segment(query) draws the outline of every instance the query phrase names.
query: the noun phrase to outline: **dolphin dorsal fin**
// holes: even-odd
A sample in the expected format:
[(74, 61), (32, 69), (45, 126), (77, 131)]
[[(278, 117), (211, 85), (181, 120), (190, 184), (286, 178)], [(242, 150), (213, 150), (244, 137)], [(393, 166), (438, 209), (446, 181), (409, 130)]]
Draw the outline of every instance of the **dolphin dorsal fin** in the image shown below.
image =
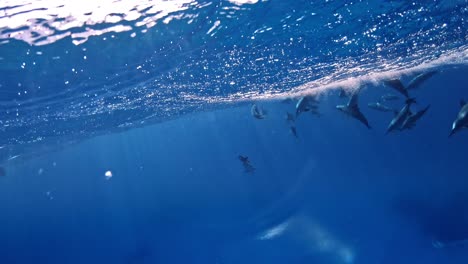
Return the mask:
[(463, 99), (461, 99), (460, 102), (460, 107), (462, 107), (466, 105), (466, 101)]

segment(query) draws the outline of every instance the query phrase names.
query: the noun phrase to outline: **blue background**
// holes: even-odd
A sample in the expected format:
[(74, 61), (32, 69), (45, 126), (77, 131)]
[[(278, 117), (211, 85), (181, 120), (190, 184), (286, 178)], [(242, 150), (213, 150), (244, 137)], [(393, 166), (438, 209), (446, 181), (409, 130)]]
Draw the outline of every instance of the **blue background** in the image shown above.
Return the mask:
[[(458, 243), (468, 238), (468, 173), (467, 169), (468, 131), (461, 131), (448, 139), (451, 126), (460, 108), (459, 100), (468, 100), (466, 56), (466, 1), (356, 1), (352, 4), (344, 1), (272, 1), (238, 7), (225, 1), (204, 5), (205, 1), (170, 15), (183, 15), (167, 24), (159, 23), (144, 34), (136, 27), (130, 32), (103, 34), (75, 47), (68, 38), (43, 46), (31, 46), (14, 38), (0, 45), (0, 163), (7, 173), (0, 178), (0, 263), (362, 263), (468, 263), (468, 244)], [(333, 88), (320, 95), (320, 118), (304, 112), (296, 121), (298, 139), (292, 135), (284, 114), (295, 111), (294, 105), (264, 98), (288, 96), (305, 83), (334, 85), (349, 78), (364, 78), (373, 74), (382, 80), (397, 70), (407, 70), (401, 77), (404, 84), (423, 69), (413, 69), (424, 64), (440, 71), (412, 94), (419, 102), (412, 106), (413, 111), (432, 105), (413, 130), (384, 135), (393, 114), (377, 112), (367, 107), (367, 103), (375, 102), (384, 94), (396, 92), (376, 81), (365, 86), (360, 95), (360, 107), (372, 126), (371, 130), (335, 109), (336, 105), (346, 103)], [(266, 119), (258, 120), (251, 117), (250, 108), (253, 102), (267, 111)], [(246, 173), (237, 155), (248, 156), (256, 172)], [(222, 25), (211, 35), (207, 34), (215, 20)], [(388, 104), (397, 109), (403, 106), (402, 99)], [(192, 24), (187, 23), (189, 15), (197, 15)], [(435, 241), (448, 246), (437, 249)], [(112, 171), (112, 178), (106, 179), (105, 172)], [(102, 25), (88, 25), (96, 31)], [(284, 229), (272, 236), (274, 228)]]

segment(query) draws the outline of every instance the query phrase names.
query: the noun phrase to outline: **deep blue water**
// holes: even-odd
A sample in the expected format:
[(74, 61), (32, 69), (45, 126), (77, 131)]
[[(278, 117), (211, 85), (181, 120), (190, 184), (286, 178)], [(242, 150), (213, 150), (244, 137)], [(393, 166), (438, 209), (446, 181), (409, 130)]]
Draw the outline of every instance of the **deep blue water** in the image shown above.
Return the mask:
[[(468, 100), (468, 41), (466, 18), (468, 7), (467, 1), (223, 1), (204, 2), (187, 1), (98, 1), (77, 5), (70, 1), (28, 3), (20, 0), (0, 3), (0, 166), (4, 171), (0, 173), (0, 263), (220, 263), (468, 263), (468, 172), (467, 168), (468, 128), (448, 137), (462, 100)], [(383, 83), (396, 77), (406, 85), (415, 75), (433, 70), (438, 72), (410, 94), (418, 102), (411, 106), (413, 113), (431, 105), (413, 129), (385, 134), (393, 113), (379, 112), (366, 106), (386, 94), (398, 95), (400, 99), (384, 103), (397, 111), (404, 106), (403, 96)], [(338, 97), (339, 88), (351, 93), (360, 87), (358, 105), (373, 129), (338, 111), (335, 105), (346, 104), (348, 99)], [(297, 100), (304, 95), (318, 96), (320, 116), (302, 112), (292, 124), (284, 116), (294, 112)], [(253, 102), (267, 113), (264, 119), (255, 119), (250, 112)], [(238, 156), (247, 156), (255, 170), (247, 173)], [(291, 125), (297, 129), (297, 138), (291, 132)]]

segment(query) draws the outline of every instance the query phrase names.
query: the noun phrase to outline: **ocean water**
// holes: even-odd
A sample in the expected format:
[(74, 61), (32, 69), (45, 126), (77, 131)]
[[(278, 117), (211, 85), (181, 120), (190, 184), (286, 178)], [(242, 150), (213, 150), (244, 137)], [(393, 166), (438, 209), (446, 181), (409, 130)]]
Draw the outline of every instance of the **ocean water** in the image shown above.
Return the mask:
[[(0, 2), (0, 263), (8, 263), (318, 263), (355, 264), (418, 263), (468, 263), (468, 129), (462, 129), (449, 137), (463, 100), (468, 100), (468, 4), (466, 0), (440, 1), (333, 1), (227, 0), (223, 1), (163, 0), (152, 1), (108, 0), (82, 1), (50, 0), (46, 1), (4, 0)], [(417, 101), (410, 106), (412, 114), (429, 107), (412, 129), (385, 133), (390, 122), (405, 105), (405, 96), (387, 83), (397, 78), (408, 88), (415, 75), (436, 73), (407, 93)], [(336, 108), (357, 101), (357, 105), (371, 128)], [(318, 102), (297, 116), (297, 101), (304, 96)], [(378, 111), (367, 104), (381, 102), (389, 112)], [(382, 96), (391, 94), (396, 100), (382, 100)]]

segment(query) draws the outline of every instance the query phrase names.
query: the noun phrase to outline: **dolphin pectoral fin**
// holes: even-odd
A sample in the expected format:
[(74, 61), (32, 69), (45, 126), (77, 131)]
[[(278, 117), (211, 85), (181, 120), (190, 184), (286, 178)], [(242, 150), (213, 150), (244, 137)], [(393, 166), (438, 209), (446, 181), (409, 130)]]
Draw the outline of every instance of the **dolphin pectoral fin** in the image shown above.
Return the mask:
[(460, 106), (461, 108), (466, 105), (466, 101), (463, 99), (461, 99), (460, 102)]

